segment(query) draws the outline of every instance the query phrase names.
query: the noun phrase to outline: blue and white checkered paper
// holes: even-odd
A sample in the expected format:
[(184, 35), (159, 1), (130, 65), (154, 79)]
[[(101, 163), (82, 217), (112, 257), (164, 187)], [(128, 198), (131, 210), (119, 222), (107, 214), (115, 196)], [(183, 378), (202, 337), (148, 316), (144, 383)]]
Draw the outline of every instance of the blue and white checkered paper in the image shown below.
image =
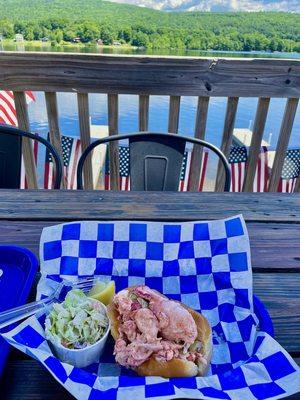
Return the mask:
[(115, 280), (117, 291), (131, 285), (145, 284), (202, 312), (211, 323), (213, 330), (213, 359), (208, 377), (182, 378), (138, 377), (134, 372), (116, 365), (113, 354), (113, 343), (111, 339), (99, 363), (80, 369), (59, 361), (52, 353), (45, 339), (44, 330), (45, 315), (31, 317), (10, 332), (2, 335), (14, 346), (40, 361), (63, 386), (78, 399), (87, 400), (103, 399), (107, 400), (193, 398), (198, 399), (277, 399), (300, 391), (300, 370), (286, 351), (268, 334), (258, 331), (258, 322), (253, 312), (252, 277), (248, 234), (242, 217), (238, 216), (224, 220), (204, 222), (169, 223), (151, 222), (77, 222), (44, 228), (40, 245), (41, 271), (42, 275), (38, 288), (37, 297), (45, 296), (51, 292), (49, 282), (64, 279), (74, 280), (78, 277), (98, 276), (105, 280)]

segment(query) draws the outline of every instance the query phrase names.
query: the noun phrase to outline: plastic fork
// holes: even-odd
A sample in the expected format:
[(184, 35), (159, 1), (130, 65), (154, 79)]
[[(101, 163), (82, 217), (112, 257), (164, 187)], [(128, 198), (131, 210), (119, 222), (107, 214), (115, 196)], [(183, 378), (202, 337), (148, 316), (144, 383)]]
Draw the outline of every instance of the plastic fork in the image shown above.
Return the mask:
[(66, 295), (70, 290), (75, 289), (79, 289), (85, 292), (89, 291), (92, 287), (95, 281), (95, 278), (88, 278), (86, 279), (79, 279), (76, 281), (72, 282), (64, 280), (59, 283), (53, 281), (52, 285), (54, 290), (53, 294), (41, 300), (32, 302), (0, 313), (0, 329), (5, 327), (11, 324), (33, 315), (43, 310), (48, 309), (55, 302), (60, 302), (64, 300)]

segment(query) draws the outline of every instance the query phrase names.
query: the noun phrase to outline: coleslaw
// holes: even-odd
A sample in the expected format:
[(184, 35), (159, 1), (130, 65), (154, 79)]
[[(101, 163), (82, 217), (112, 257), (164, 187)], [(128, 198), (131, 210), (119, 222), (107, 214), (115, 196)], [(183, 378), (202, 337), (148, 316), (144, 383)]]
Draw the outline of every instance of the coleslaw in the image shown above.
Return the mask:
[(45, 322), (45, 332), (47, 340), (57, 345), (61, 345), (69, 349), (82, 349), (94, 344), (104, 336), (108, 328), (109, 323), (106, 314), (105, 307), (97, 300), (87, 297), (84, 292), (78, 289), (72, 289), (67, 295), (63, 303), (55, 303)]

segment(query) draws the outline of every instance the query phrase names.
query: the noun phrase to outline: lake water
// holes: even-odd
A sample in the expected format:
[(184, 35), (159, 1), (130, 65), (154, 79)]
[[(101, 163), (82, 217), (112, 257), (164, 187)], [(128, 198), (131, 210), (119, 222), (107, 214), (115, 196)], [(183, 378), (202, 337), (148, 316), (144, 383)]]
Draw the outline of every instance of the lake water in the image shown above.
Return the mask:
[[(37, 46), (25, 46), (21, 44), (14, 44), (3, 47), (3, 50), (14, 51), (50, 51), (81, 52), (113, 54), (153, 54), (153, 52), (137, 49), (138, 50), (119, 48), (102, 48), (94, 46), (82, 47), (62, 46), (57, 48), (47, 45), (43, 47)], [(79, 136), (79, 131), (76, 94), (71, 93), (58, 93), (60, 126), (63, 134), (73, 136)], [(214, 97), (210, 100), (206, 134), (206, 140), (220, 146), (226, 106), (226, 99)], [(119, 107), (119, 133), (138, 131), (138, 97), (130, 95), (121, 95)], [(151, 96), (150, 101), (149, 130), (167, 132), (169, 99), (165, 96)], [(168, 51), (154, 52), (163, 55), (203, 56), (224, 57), (257, 57), (290, 58), (300, 59), (300, 53), (243, 53), (221, 52), (185, 51)], [(267, 141), (271, 141), (271, 147), (275, 148), (277, 140), (286, 100), (281, 98), (271, 100), (264, 136)], [(197, 97), (182, 97), (180, 112), (179, 132), (188, 135), (193, 135), (197, 103)], [(39, 132), (48, 132), (48, 127), (45, 103), (43, 93), (36, 93), (36, 102), (29, 105), (30, 122), (32, 130)], [(257, 98), (241, 98), (239, 103), (235, 128), (252, 128), (255, 116)], [(90, 113), (92, 124), (101, 125), (108, 125), (106, 95), (92, 94), (89, 97)], [(290, 142), (290, 147), (300, 147), (300, 106), (298, 108)]]

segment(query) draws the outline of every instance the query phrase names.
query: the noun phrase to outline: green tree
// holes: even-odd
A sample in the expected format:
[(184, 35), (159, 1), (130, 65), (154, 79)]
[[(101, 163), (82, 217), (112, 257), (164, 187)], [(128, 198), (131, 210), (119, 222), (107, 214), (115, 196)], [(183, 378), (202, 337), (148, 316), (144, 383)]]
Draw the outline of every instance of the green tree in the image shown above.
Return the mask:
[(122, 29), (118, 32), (118, 38), (119, 40), (123, 40), (127, 43), (129, 43), (131, 41), (132, 37), (132, 31), (131, 27), (126, 27)]
[(59, 29), (57, 29), (55, 33), (55, 39), (56, 43), (60, 44), (59, 43), (63, 40), (63, 32)]
[(33, 30), (31, 26), (30, 26), (26, 28), (24, 35), (24, 39), (30, 41), (34, 40), (34, 35)]
[(70, 42), (76, 37), (76, 33), (75, 30), (71, 29), (66, 29), (68, 30), (63, 31), (63, 40), (69, 42)]
[(6, 20), (0, 20), (0, 32), (5, 38), (10, 39), (14, 37), (14, 27), (12, 23)]
[(138, 31), (133, 34), (132, 43), (133, 46), (142, 47), (148, 47), (149, 43), (149, 40), (148, 35), (145, 34), (145, 33)]
[(114, 35), (111, 28), (107, 26), (103, 26), (101, 29), (100, 37), (105, 45), (110, 45), (112, 44), (114, 39)]

